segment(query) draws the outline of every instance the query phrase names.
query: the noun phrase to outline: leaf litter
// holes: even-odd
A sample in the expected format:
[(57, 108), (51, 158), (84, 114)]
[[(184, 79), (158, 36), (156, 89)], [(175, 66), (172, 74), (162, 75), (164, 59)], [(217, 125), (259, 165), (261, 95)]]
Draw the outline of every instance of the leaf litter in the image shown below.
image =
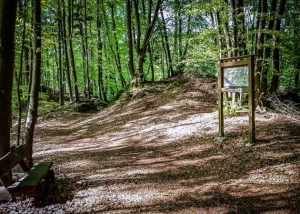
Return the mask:
[(41, 198), (10, 201), (0, 205), (0, 213), (296, 213), (300, 212), (299, 160), (300, 121), (290, 116), (272, 112), (256, 113), (256, 131), (258, 141), (248, 147), (244, 145), (248, 135), (248, 113), (237, 114), (225, 119), (225, 128), (226, 140), (217, 141), (218, 133), (217, 95), (215, 79), (205, 78), (192, 78), (179, 84), (172, 84), (178, 77), (168, 81), (146, 84), (144, 88), (132, 91), (130, 96), (125, 94), (101, 112), (75, 113), (72, 109), (53, 112), (54, 116), (37, 124), (34, 147), (34, 161), (50, 160), (54, 162), (53, 168), (57, 180), (48, 186), (45, 196)]

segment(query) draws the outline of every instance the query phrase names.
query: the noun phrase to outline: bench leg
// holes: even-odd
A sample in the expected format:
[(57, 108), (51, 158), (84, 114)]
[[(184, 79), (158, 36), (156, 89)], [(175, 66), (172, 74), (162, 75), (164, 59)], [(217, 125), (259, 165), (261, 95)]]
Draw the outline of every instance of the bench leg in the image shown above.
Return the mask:
[(55, 175), (53, 170), (49, 170), (47, 173), (46, 178), (45, 176), (45, 180), (53, 183), (55, 180)]
[(42, 181), (42, 182), (38, 184), (32, 196), (35, 198), (40, 198), (45, 196), (46, 189), (46, 185), (45, 182)]
[(12, 173), (10, 172), (0, 178), (1, 180), (1, 184), (2, 182), (3, 186), (7, 187), (11, 185), (13, 182), (12, 177)]

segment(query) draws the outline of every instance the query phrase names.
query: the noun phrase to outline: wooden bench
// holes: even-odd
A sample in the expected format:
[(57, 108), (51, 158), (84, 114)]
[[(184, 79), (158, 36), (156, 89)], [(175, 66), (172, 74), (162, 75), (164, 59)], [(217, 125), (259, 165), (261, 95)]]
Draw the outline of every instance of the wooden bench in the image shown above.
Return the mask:
[[(52, 166), (52, 162), (40, 162), (35, 164), (30, 168), (28, 168), (24, 160), (24, 159), (29, 153), (29, 149), (27, 145), (21, 145), (11, 150), (10, 152), (0, 159), (0, 178), (2, 183), (12, 196), (14, 200), (15, 197), (24, 196), (32, 197), (41, 196), (44, 192), (45, 188), (42, 182), (44, 180), (54, 182), (54, 174), (53, 170), (50, 170), (51, 166)], [(14, 181), (7, 179), (7, 173), (10, 173), (11, 171), (18, 163), (25, 172), (21, 179), (17, 179)]]

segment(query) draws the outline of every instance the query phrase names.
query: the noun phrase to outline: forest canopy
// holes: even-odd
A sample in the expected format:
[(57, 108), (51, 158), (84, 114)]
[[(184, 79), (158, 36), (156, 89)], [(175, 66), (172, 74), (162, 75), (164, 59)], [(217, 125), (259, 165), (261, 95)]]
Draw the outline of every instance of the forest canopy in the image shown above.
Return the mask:
[[(195, 70), (204, 76), (216, 76), (216, 59), (220, 58), (247, 55), (256, 55), (256, 79), (261, 93), (275, 93), (280, 85), (299, 90), (299, 23), (299, 1), (273, 0), (246, 1), (240, 0), (215, 0), (211, 1), (171, 0), (154, 0), (146, 1), (131, 0), (123, 1), (51, 0), (41, 2), (42, 56), (41, 85), (42, 91), (51, 96), (54, 92), (59, 94), (59, 103), (63, 106), (66, 95), (70, 102), (79, 101), (80, 95), (89, 98), (93, 96), (105, 101), (113, 100), (119, 91), (130, 86), (140, 86), (146, 81), (155, 81), (164, 79), (186, 70)], [(18, 7), (15, 46), (16, 50), (15, 66), (16, 66), (15, 76), (20, 76), (19, 84), (23, 102), (27, 100), (27, 91), (33, 64), (33, 20), (31, 0), (18, 1)]]

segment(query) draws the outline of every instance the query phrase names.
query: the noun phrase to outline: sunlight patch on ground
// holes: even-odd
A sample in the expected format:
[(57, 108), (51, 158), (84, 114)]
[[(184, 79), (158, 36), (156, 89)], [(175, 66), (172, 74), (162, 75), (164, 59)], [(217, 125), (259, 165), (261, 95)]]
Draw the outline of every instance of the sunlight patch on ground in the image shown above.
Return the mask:
[(246, 181), (254, 183), (264, 183), (275, 184), (294, 183), (298, 182), (298, 170), (296, 170), (296, 166), (289, 164), (282, 164), (280, 165), (270, 166), (251, 172), (250, 171), (250, 175), (246, 180)]
[(165, 157), (159, 157), (157, 158), (143, 159), (136, 162), (136, 164), (144, 165), (145, 163), (145, 165), (152, 164), (164, 163), (172, 161), (172, 159)]
[(86, 168), (86, 167), (88, 168), (96, 166), (99, 163), (88, 160), (76, 160), (74, 161), (68, 161), (66, 164), (62, 165), (59, 166), (60, 169), (74, 169), (79, 167), (82, 168)]
[(111, 139), (108, 141), (104, 140), (100, 141), (94, 139), (92, 140), (89, 138), (84, 138), (73, 142), (73, 147), (69, 147), (68, 143), (67, 145), (66, 143), (66, 147), (64, 147), (64, 144), (59, 144), (55, 147), (57, 148), (47, 149), (45, 148), (44, 150), (36, 151), (33, 155), (34, 158), (36, 158), (44, 155), (60, 153), (76, 151), (87, 151), (104, 150), (108, 150), (124, 148), (123, 144), (128, 139)]
[[(218, 131), (218, 112), (214, 112), (212, 113), (204, 113), (191, 115), (186, 118), (182, 120), (176, 118), (181, 114), (168, 114), (165, 119), (171, 119), (170, 122), (155, 122), (149, 123), (153, 117), (148, 114), (143, 117), (129, 122), (121, 127), (125, 130), (121, 132), (120, 131), (120, 135), (126, 136), (130, 136), (131, 133), (134, 140), (142, 140), (145, 142), (149, 142), (164, 135), (167, 138), (160, 141), (166, 143), (185, 138), (186, 137), (196, 135), (201, 136), (209, 134), (217, 135)], [(225, 121), (225, 131), (228, 131), (237, 127), (240, 125), (248, 125), (248, 114), (243, 116), (226, 118)], [(257, 114), (256, 119), (258, 121), (262, 120), (265, 121), (270, 121), (276, 119), (275, 114), (271, 113), (267, 113), (263, 114)], [(166, 109), (164, 110), (169, 110), (175, 106), (172, 105), (166, 105), (161, 107)], [(171, 121), (174, 117), (178, 120), (175, 122)], [(139, 133), (138, 135), (135, 133)]]
[(182, 120), (177, 123), (169, 123), (166, 129), (160, 132), (166, 135), (171, 139), (169, 140), (175, 140), (180, 139), (184, 137), (193, 135), (196, 133), (200, 135), (203, 134), (208, 134), (217, 133), (218, 131), (217, 126), (218, 128), (218, 120), (217, 113), (205, 113), (197, 115), (193, 115), (184, 120)]
[(175, 108), (175, 106), (173, 105), (163, 105), (165, 106), (161, 106), (158, 108), (165, 110), (170, 110)]
[[(164, 166), (159, 167), (159, 165), (155, 165), (157, 166), (152, 166), (141, 168), (124, 167), (122, 168), (112, 168), (108, 169), (98, 170), (91, 175), (86, 177), (85, 179), (94, 181), (97, 180), (112, 180), (110, 181), (124, 179), (136, 178), (140, 177), (144, 175), (148, 175), (161, 172), (162, 168), (160, 167), (166, 167)], [(165, 170), (167, 169), (162, 169)]]
[(288, 158), (293, 156), (293, 153), (289, 152), (265, 152), (261, 154), (262, 159), (263, 158), (270, 159), (285, 158)]
[(227, 158), (224, 156), (219, 156), (215, 155), (217, 156), (210, 157), (194, 160), (184, 160), (172, 161), (172, 164), (176, 166), (184, 166), (197, 165), (197, 166), (206, 164), (207, 163), (214, 160), (221, 160)]
[(273, 194), (278, 196), (278, 194), (284, 194), (288, 191), (290, 190), (289, 186), (285, 184), (276, 184), (276, 188), (273, 187), (268, 185), (256, 183), (248, 182), (250, 183), (245, 182), (241, 183), (239, 182), (232, 182), (232, 183), (228, 185), (224, 184), (221, 185), (220, 188), (223, 192), (228, 192), (231, 196), (236, 197), (251, 197), (255, 196), (256, 197), (261, 196), (263, 197), (267, 195), (271, 195)]
[(118, 186), (106, 187), (100, 186), (96, 188), (91, 188), (77, 192), (72, 202), (80, 204), (85, 204), (85, 206), (92, 206), (93, 204), (97, 204), (103, 200), (108, 201), (111, 203), (117, 202), (129, 205), (133, 203), (147, 202), (147, 201), (159, 198), (161, 197), (161, 193), (158, 192), (153, 189), (143, 188), (139, 188), (132, 185), (128, 186), (124, 185), (125, 186), (117, 187)]
[(183, 149), (184, 150), (179, 153), (177, 152), (179, 151), (174, 151), (172, 157), (176, 158), (181, 157), (185, 155), (191, 156), (191, 154), (198, 154), (198, 155), (202, 152), (213, 147), (213, 145), (211, 144), (200, 144), (202, 145), (198, 145), (190, 147)]
[(277, 197), (279, 193), (285, 194), (289, 191), (292, 191), (294, 184), (298, 184), (299, 180), (299, 170), (296, 165), (286, 164), (282, 164), (280, 165), (270, 166), (256, 170), (250, 172), (248, 176), (244, 178), (234, 180), (234, 179), (229, 180), (224, 183), (220, 185), (220, 189), (224, 192), (228, 192), (231, 196), (236, 197), (245, 197), (260, 196), (265, 197), (273, 195)]

